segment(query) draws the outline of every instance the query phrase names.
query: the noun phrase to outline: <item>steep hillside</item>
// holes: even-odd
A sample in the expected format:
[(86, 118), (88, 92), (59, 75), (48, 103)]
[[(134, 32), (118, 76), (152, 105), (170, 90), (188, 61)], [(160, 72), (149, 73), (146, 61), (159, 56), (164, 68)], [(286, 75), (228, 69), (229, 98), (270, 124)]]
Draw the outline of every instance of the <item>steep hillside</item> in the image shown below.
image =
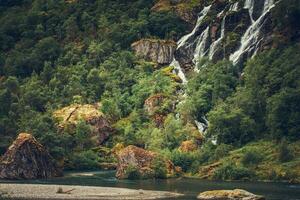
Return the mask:
[[(167, 158), (185, 174), (204, 178), (265, 180), (269, 179), (299, 181), (299, 151), (297, 147), (300, 137), (300, 27), (298, 21), (300, 14), (300, 2), (296, 0), (156, 0), (114, 0), (13, 0), (0, 2), (0, 154), (4, 154), (9, 145), (20, 132), (32, 133), (35, 137), (65, 169), (97, 169), (102, 166), (116, 166), (118, 151), (129, 145), (140, 147)], [(148, 164), (154, 169), (154, 177), (167, 177), (160, 158)], [(135, 173), (143, 170), (129, 167), (128, 176), (137, 178)], [(273, 169), (271, 174), (265, 173), (268, 167)]]

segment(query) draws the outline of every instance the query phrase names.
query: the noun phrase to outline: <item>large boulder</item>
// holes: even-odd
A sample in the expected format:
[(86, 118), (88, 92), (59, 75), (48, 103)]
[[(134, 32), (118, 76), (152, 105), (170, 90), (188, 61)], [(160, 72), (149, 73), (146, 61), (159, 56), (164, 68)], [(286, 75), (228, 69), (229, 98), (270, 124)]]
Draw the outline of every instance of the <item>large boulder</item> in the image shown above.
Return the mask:
[(121, 150), (117, 153), (118, 164), (117, 168), (116, 177), (120, 179), (129, 178), (128, 175), (129, 176), (128, 172), (133, 169), (138, 173), (140, 178), (151, 178), (155, 177), (156, 170), (154, 165), (153, 165), (156, 160), (159, 159), (163, 162), (163, 166), (161, 166), (162, 170), (166, 172), (167, 174), (165, 175), (174, 175), (180, 172), (180, 168), (174, 166), (174, 165), (171, 161), (160, 158), (157, 153), (150, 151), (145, 150), (141, 148), (131, 145)]
[(75, 127), (80, 121), (84, 121), (91, 126), (92, 130), (92, 135), (95, 137), (96, 143), (100, 145), (104, 143), (113, 133), (114, 132), (108, 120), (107, 120), (102, 112), (100, 112), (100, 108), (101, 104), (93, 104), (95, 105), (87, 104), (82, 105), (80, 104), (73, 104), (71, 105), (63, 108), (54, 112), (53, 115), (59, 122), (58, 127), (63, 130), (64, 128), (68, 126)]
[(0, 160), (0, 178), (9, 179), (28, 179), (49, 178), (61, 175), (61, 170), (57, 169), (54, 162), (52, 158), (47, 151), (31, 134), (25, 133), (20, 133), (18, 137), (8, 149), (7, 151)]
[(170, 64), (173, 60), (174, 53), (176, 49), (177, 45), (176, 42), (169, 40), (146, 39), (145, 39), (143, 39), (133, 43), (131, 46), (137, 56), (143, 57), (145, 59), (156, 63), (160, 65), (166, 65)]
[(261, 196), (256, 195), (244, 190), (238, 189), (234, 189), (236, 190), (221, 190), (207, 191), (199, 194), (197, 198), (201, 200), (265, 200), (265, 198)]

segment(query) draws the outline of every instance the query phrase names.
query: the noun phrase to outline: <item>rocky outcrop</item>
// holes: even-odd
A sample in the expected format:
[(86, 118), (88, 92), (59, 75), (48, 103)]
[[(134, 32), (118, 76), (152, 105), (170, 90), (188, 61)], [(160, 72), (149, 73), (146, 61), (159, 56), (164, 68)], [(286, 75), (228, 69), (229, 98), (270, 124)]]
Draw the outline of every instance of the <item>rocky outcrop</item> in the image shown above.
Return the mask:
[(61, 175), (61, 170), (57, 169), (52, 158), (44, 147), (30, 134), (25, 133), (21, 133), (9, 148), (0, 160), (0, 178), (9, 179), (28, 179), (49, 178)]
[(201, 166), (199, 170), (198, 175), (201, 179), (211, 179), (213, 176), (215, 172), (222, 164), (222, 162), (217, 162), (209, 165), (203, 166)]
[[(118, 164), (117, 168), (116, 177), (120, 179), (128, 178), (128, 170), (135, 169), (141, 178), (151, 178), (155, 177), (155, 169), (153, 165), (156, 159), (161, 159), (157, 153), (150, 151), (145, 150), (141, 148), (131, 145), (121, 150), (117, 153)], [(167, 160), (163, 160), (163, 161), (166, 165), (161, 167), (166, 171), (168, 175), (173, 175), (180, 172), (180, 168), (174, 166), (174, 165), (171, 161)]]
[(261, 196), (256, 195), (244, 190), (238, 189), (234, 189), (236, 190), (217, 190), (204, 192), (199, 194), (197, 198), (201, 200), (265, 200), (265, 198)]
[(133, 43), (131, 46), (137, 56), (141, 57), (149, 61), (155, 62), (156, 63), (160, 65), (166, 65), (171, 63), (172, 62), (174, 53), (176, 49), (176, 44), (174, 41), (168, 40), (145, 39), (144, 39), (138, 41)]
[(195, 144), (195, 142), (191, 140), (186, 140), (188, 141), (183, 141), (180, 146), (179, 149), (181, 152), (192, 152), (197, 150), (198, 148), (197, 144)]
[(151, 10), (157, 12), (171, 11), (173, 12), (183, 20), (188, 23), (191, 24), (195, 24), (197, 19), (197, 15), (199, 11), (203, 5), (203, 1), (199, 1), (185, 0), (175, 0), (177, 1), (171, 0), (158, 0), (152, 8)]
[(213, 61), (218, 61), (225, 58), (230, 60), (236, 65), (241, 65), (248, 59), (252, 57), (258, 53), (271, 48), (277, 43), (276, 41), (284, 34), (277, 34), (276, 28), (277, 26), (273, 16), (273, 11), (282, 4), (283, 1), (274, 0), (274, 1), (263, 0), (243, 1), (236, 1), (214, 0), (209, 3), (210, 4), (202, 5), (198, 2), (202, 10), (198, 12), (198, 20), (193, 30), (188, 34), (182, 37), (178, 42), (178, 48), (175, 52), (174, 56), (179, 63), (184, 73), (194, 70), (195, 67), (203, 57), (206, 57)]
[(92, 130), (92, 135), (97, 138), (96, 139), (97, 144), (103, 144), (113, 133), (114, 132), (109, 122), (105, 117), (100, 111), (100, 108), (101, 104), (97, 104), (93, 105), (88, 104), (82, 105), (78, 104), (75, 104), (68, 106), (54, 112), (53, 115), (59, 122), (58, 126), (61, 130), (68, 126), (75, 127), (82, 120), (84, 121), (91, 126)]
[(175, 105), (170, 98), (169, 98), (165, 95), (160, 93), (151, 96), (145, 100), (144, 107), (145, 110), (150, 117), (156, 125), (158, 127), (162, 127), (166, 117), (168, 113), (170, 113), (175, 107)]

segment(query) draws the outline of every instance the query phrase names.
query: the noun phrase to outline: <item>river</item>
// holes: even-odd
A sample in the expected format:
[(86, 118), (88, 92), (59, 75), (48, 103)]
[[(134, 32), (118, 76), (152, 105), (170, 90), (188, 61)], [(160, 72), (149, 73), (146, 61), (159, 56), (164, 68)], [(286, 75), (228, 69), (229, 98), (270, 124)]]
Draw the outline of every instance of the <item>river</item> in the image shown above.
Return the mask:
[(160, 180), (119, 180), (114, 177), (115, 171), (92, 171), (88, 172), (66, 172), (64, 177), (56, 178), (45, 180), (17, 181), (1, 181), (7, 183), (22, 183), (45, 184), (56, 184), (77, 185), (96, 186), (119, 187), (135, 189), (156, 190), (171, 191), (185, 194), (185, 196), (177, 199), (182, 200), (195, 200), (197, 196), (200, 192), (217, 189), (235, 189), (237, 188), (246, 190), (253, 193), (265, 196), (269, 200), (300, 200), (300, 185), (283, 183), (247, 182), (233, 182), (215, 181), (211, 181), (188, 178), (179, 178)]

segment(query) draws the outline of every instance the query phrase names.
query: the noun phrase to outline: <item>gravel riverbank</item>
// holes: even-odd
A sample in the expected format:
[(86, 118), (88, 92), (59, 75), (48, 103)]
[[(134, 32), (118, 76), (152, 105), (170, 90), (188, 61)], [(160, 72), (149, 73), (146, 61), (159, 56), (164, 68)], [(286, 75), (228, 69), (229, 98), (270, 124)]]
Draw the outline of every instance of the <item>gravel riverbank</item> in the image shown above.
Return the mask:
[[(123, 188), (101, 187), (80, 186), (64, 185), (50, 185), (28, 184), (0, 184), (0, 193), (5, 199), (22, 200), (86, 200), (125, 200), (149, 200), (154, 199), (175, 198), (183, 195), (182, 194), (162, 191), (140, 190), (136, 190)], [(60, 190), (60, 193), (57, 191)]]

